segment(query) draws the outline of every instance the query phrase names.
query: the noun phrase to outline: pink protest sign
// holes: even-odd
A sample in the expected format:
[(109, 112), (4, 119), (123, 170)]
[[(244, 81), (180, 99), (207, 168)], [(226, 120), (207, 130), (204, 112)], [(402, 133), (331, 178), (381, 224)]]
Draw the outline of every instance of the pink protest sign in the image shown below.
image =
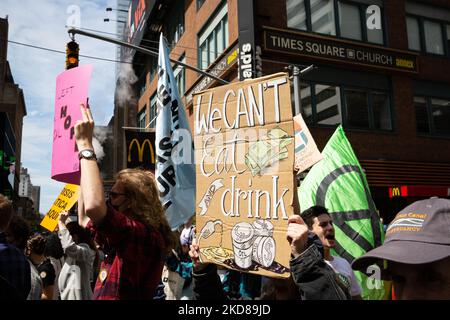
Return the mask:
[(85, 65), (67, 70), (58, 75), (56, 82), (55, 109), (54, 118), (53, 144), (52, 155), (52, 171), (51, 173), (52, 179), (62, 182), (79, 185), (80, 179), (78, 152), (75, 141), (74, 128), (76, 121), (82, 119), (80, 108), (80, 103), (86, 103), (88, 95), (89, 82), (92, 74), (92, 65)]

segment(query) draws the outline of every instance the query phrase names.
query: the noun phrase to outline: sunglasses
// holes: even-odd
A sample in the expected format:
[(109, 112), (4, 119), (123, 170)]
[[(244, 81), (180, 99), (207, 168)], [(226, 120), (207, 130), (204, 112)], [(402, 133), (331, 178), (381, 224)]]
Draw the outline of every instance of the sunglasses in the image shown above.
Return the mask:
[(108, 195), (110, 198), (115, 198), (121, 195), (125, 196), (128, 194), (124, 193), (120, 193), (112, 191), (110, 191), (109, 190)]

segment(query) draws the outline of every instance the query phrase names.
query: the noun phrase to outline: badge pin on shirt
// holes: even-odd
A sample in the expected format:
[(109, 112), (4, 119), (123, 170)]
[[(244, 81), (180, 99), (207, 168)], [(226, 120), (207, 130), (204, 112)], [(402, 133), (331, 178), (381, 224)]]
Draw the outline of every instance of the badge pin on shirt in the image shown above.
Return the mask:
[(106, 269), (102, 269), (99, 274), (99, 278), (102, 283), (104, 282), (107, 277), (107, 271)]

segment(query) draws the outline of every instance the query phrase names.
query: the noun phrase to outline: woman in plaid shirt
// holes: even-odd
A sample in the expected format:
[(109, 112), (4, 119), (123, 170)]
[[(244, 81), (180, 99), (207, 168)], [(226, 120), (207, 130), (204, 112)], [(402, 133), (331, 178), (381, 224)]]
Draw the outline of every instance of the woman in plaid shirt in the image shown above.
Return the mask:
[(105, 255), (94, 290), (94, 299), (105, 300), (119, 300), (152, 299), (160, 281), (166, 254), (170, 251), (174, 244), (175, 240), (165, 216), (164, 210), (160, 202), (154, 177), (151, 173), (138, 169), (126, 169), (119, 172), (114, 185), (109, 193), (108, 202), (105, 202), (103, 185), (93, 149), (92, 141), (94, 122), (89, 108), (81, 104), (82, 121), (78, 121), (75, 125), (75, 134), (77, 146), (80, 153), (81, 183), (80, 181), (81, 193), (79, 203), (79, 223), (92, 231), (97, 243), (101, 245)]

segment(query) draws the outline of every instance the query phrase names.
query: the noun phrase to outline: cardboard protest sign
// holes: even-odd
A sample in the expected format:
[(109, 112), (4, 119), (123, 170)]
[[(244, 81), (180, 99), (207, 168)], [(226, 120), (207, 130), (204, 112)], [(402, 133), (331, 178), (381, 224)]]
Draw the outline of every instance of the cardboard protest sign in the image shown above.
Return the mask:
[(80, 104), (87, 102), (89, 82), (91, 77), (92, 69), (91, 64), (67, 70), (58, 75), (56, 83), (53, 141), (52, 158), (52, 168), (51, 173), (52, 179), (62, 182), (74, 184), (79, 184), (80, 178), (78, 152), (75, 141), (74, 132), (74, 126), (77, 120), (82, 120), (80, 108)]
[(312, 166), (323, 158), (316, 144), (305, 123), (301, 114), (299, 114), (293, 118), (294, 120), (295, 144), (295, 159), (294, 168), (299, 174)]
[(289, 80), (286, 73), (279, 73), (270, 76), (227, 85), (200, 92), (194, 95), (195, 156), (197, 168), (196, 209), (197, 238), (200, 248), (200, 257), (203, 262), (212, 262), (235, 270), (280, 278), (290, 277), (289, 265), (290, 248), (286, 235), (288, 217), (294, 213), (292, 208), (294, 179), (293, 171), (294, 155), (294, 133), (292, 117)]
[(79, 195), (79, 186), (71, 184), (66, 184), (61, 192), (46, 215), (41, 222), (40, 225), (48, 230), (52, 232), (54, 231), (57, 225), (60, 213), (63, 211), (69, 211), (78, 199)]

